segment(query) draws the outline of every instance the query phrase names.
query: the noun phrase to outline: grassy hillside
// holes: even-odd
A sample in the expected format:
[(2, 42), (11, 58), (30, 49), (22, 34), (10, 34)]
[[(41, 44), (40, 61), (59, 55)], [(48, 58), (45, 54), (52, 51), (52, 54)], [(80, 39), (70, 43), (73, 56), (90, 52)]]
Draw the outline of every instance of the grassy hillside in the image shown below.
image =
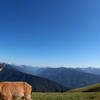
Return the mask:
[(100, 92), (100, 84), (97, 84), (89, 86), (82, 88), (75, 89), (68, 91), (71, 92)]
[(85, 92), (83, 93), (32, 93), (32, 100), (100, 100), (100, 93), (98, 92), (90, 92), (92, 93), (86, 92), (88, 93)]
[(32, 100), (100, 100), (100, 84), (94, 84), (96, 85), (92, 85), (87, 87), (76, 89), (71, 90), (67, 92), (61, 93), (32, 93)]

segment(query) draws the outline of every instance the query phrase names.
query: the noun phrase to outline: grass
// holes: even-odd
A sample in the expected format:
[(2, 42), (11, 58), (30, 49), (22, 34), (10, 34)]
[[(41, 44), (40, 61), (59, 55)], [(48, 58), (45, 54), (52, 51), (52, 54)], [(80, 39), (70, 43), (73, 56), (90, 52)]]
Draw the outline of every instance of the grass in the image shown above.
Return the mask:
[(100, 92), (82, 92), (84, 93), (80, 92), (73, 93), (69, 93), (65, 92), (67, 93), (32, 93), (32, 100), (100, 100)]
[(70, 93), (77, 92), (100, 92), (100, 84), (95, 84), (93, 85), (81, 88), (70, 90), (69, 91)]

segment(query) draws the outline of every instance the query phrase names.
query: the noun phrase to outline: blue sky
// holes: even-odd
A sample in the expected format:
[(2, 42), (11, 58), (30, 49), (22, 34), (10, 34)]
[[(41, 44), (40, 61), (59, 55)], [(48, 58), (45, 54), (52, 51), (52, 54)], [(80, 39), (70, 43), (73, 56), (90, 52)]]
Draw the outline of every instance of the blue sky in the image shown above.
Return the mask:
[(32, 65), (45, 66), (65, 66), (82, 67), (93, 66), (100, 67), (100, 35), (100, 1), (98, 0), (4, 0), (0, 1), (0, 61), (11, 63), (22, 64)]

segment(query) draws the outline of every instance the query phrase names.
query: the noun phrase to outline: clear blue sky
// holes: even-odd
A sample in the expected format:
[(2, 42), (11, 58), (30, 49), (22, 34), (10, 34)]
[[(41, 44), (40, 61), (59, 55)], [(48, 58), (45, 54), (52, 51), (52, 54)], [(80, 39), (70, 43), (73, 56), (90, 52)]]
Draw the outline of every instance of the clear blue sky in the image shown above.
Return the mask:
[(93, 66), (100, 67), (100, 0), (1, 0), (0, 3), (0, 61), (2, 61), (10, 63), (23, 64), (32, 65), (51, 66), (87, 66)]

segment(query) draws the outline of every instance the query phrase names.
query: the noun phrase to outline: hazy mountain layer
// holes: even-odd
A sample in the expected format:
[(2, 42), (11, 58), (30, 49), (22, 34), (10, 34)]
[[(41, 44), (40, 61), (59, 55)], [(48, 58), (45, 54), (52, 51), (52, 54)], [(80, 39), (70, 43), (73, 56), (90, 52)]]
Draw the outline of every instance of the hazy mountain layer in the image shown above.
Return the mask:
[(42, 78), (32, 75), (21, 72), (16, 69), (15, 69), (11, 66), (10, 65), (6, 65), (6, 66), (0, 73), (0, 81), (23, 81), (27, 82), (32, 85), (33, 89), (33, 91), (49, 92), (58, 91), (63, 91), (68, 90), (66, 88), (62, 86), (55, 82), (50, 81), (47, 79)]
[(43, 77), (56, 82), (64, 86), (74, 88), (78, 88), (90, 85), (97, 83), (100, 83), (100, 76), (98, 75), (96, 75), (80, 71), (75, 70), (77, 69), (69, 68), (48, 68), (46, 69), (39, 74), (37, 75)]

